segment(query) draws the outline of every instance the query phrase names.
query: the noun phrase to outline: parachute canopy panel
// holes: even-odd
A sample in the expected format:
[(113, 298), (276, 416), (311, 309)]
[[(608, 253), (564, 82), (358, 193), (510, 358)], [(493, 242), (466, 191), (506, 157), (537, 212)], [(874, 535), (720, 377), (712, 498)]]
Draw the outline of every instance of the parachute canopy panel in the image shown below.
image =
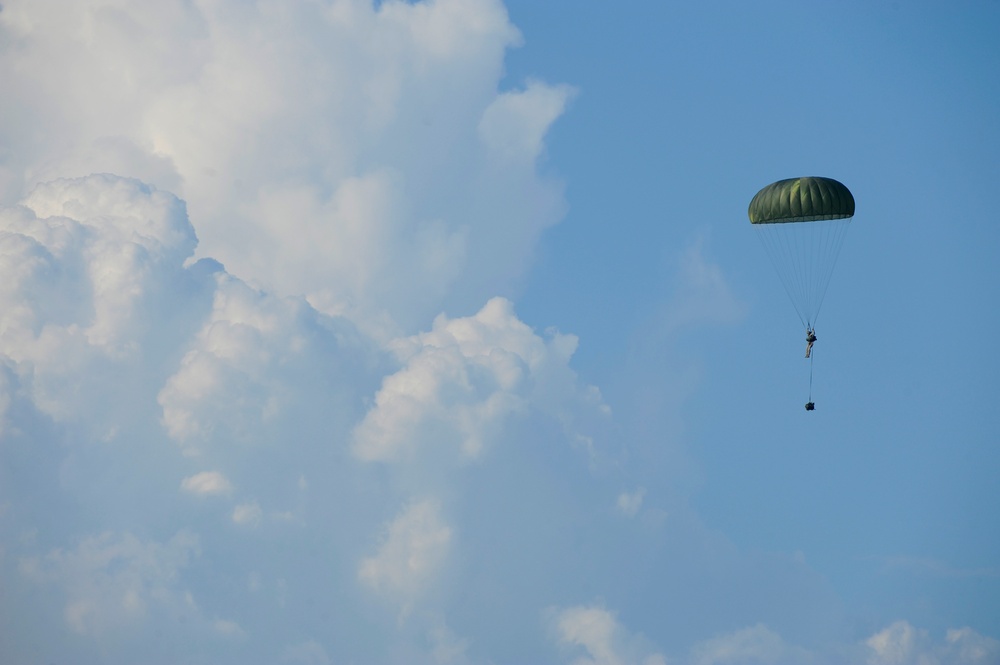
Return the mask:
[(834, 179), (822, 177), (802, 177), (782, 180), (766, 186), (755, 195), (750, 204), (748, 214), (752, 224), (768, 224), (830, 220), (850, 218), (854, 215), (855, 205), (854, 197), (846, 186)]

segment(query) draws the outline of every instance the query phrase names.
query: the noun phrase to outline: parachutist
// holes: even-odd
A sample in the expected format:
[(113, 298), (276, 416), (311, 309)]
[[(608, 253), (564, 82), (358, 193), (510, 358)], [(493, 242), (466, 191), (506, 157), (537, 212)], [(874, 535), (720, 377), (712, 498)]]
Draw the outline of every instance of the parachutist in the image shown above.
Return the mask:
[(854, 196), (845, 185), (831, 178), (813, 176), (779, 180), (759, 190), (750, 202), (747, 212), (750, 223), (757, 233), (807, 333), (806, 359), (809, 359), (809, 401), (805, 407), (809, 412), (815, 409), (811, 400), (813, 371), (811, 352), (817, 338), (813, 326), (820, 309), (836, 259), (856, 208)]

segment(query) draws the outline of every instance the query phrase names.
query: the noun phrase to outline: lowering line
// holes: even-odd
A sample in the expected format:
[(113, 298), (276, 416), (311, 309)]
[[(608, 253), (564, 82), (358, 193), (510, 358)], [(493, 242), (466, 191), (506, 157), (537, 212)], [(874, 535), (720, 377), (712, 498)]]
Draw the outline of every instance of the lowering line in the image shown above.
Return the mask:
[(809, 363), (809, 383), (808, 400), (804, 408), (808, 411), (813, 411), (815, 407), (812, 398), (813, 372), (814, 350), (810, 348)]
[(811, 394), (813, 381), (813, 357), (811, 354), (810, 359), (810, 363), (809, 386), (809, 398), (808, 400), (811, 404), (812, 398)]

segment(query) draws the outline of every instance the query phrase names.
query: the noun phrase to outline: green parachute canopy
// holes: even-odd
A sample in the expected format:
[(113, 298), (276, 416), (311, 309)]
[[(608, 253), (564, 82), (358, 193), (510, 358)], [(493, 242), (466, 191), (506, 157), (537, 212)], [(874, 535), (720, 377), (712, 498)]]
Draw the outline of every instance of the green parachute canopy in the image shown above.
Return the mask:
[(804, 326), (811, 330), (824, 299), (832, 272), (855, 208), (854, 197), (845, 185), (833, 179), (821, 177), (802, 177), (782, 180), (764, 187), (753, 197), (748, 210), (748, 216), (775, 268)]
[(764, 224), (817, 221), (849, 218), (854, 215), (855, 203), (853, 196), (846, 186), (833, 179), (821, 177), (803, 177), (782, 180), (769, 185), (758, 192), (751, 201), (748, 212), (751, 224)]

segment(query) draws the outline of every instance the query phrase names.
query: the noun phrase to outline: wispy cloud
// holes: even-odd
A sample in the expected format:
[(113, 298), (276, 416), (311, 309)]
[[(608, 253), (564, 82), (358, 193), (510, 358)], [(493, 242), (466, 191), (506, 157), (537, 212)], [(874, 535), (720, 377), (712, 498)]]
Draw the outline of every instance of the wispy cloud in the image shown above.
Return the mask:
[(945, 561), (930, 558), (899, 555), (901, 556), (877, 557), (869, 557), (865, 559), (880, 563), (882, 572), (887, 573), (901, 573), (922, 576), (927, 576), (951, 578), (1000, 578), (1000, 568), (992, 567), (957, 567)]
[(642, 486), (633, 492), (622, 492), (618, 497), (616, 503), (617, 509), (623, 514), (628, 517), (634, 517), (639, 511), (643, 503), (646, 491)]

